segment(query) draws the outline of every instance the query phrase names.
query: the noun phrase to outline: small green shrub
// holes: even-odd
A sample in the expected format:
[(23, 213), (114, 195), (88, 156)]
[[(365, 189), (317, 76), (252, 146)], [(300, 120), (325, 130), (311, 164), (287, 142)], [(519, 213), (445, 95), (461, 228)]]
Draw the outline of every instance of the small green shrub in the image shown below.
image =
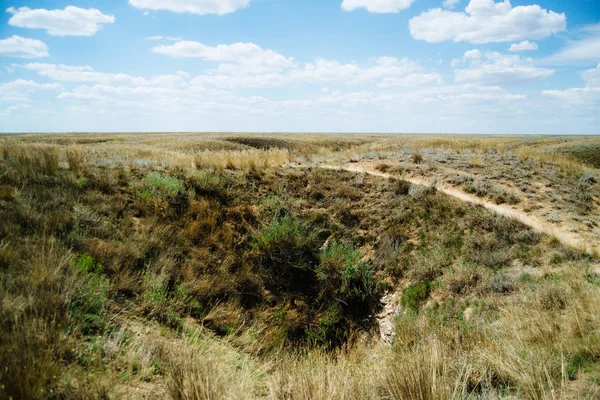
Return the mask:
[(93, 257), (87, 254), (83, 254), (77, 257), (76, 257), (74, 261), (75, 265), (80, 272), (84, 273), (88, 273), (99, 274), (103, 272), (103, 266), (99, 263), (94, 260)]
[(339, 242), (335, 241), (320, 253), (320, 261), (317, 271), (317, 276), (320, 282), (320, 296), (331, 301), (340, 301), (344, 306), (344, 312), (350, 316), (363, 318), (377, 307), (381, 293), (381, 289), (374, 275), (372, 265), (367, 262), (362, 262), (360, 249), (348, 242)]
[(138, 190), (138, 194), (142, 199), (150, 201), (156, 199), (167, 200), (175, 198), (175, 196), (184, 189), (183, 182), (178, 178), (170, 176), (161, 176), (160, 174), (152, 172), (146, 175), (142, 181), (141, 186)]
[(511, 292), (515, 289), (516, 285), (515, 280), (511, 277), (503, 273), (500, 273), (493, 276), (487, 284), (485, 289), (494, 293), (502, 294), (506, 294)]
[(429, 297), (431, 289), (431, 283), (427, 280), (422, 282), (410, 285), (402, 294), (401, 299), (401, 304), (405, 307), (416, 312), (418, 311), (422, 303), (426, 301)]
[(589, 351), (591, 350), (582, 349), (571, 356), (568, 362), (567, 367), (567, 374), (570, 379), (576, 379), (579, 372), (596, 372), (596, 376), (600, 376), (600, 367), (596, 363), (600, 360), (600, 356)]
[(78, 329), (85, 334), (90, 334), (102, 331), (107, 323), (104, 318), (108, 308), (108, 301), (109, 281), (103, 274), (103, 269), (102, 265), (96, 262), (91, 256), (85, 254), (77, 257), (74, 261), (74, 265), (80, 277), (81, 283), (74, 290), (69, 308), (70, 330)]
[(321, 345), (325, 345), (332, 340), (331, 339), (336, 337), (336, 327), (340, 320), (339, 311), (336, 305), (331, 305), (320, 318), (317, 323), (306, 329), (305, 332), (309, 342)]
[(253, 243), (253, 249), (259, 269), (265, 274), (265, 283), (274, 291), (294, 293), (292, 292), (308, 293), (313, 292), (315, 288), (315, 268), (318, 262), (314, 240), (314, 233), (306, 228), (297, 217), (285, 216), (279, 219), (275, 220), (255, 236)]
[(227, 188), (230, 183), (216, 172), (205, 169), (192, 172), (188, 178), (189, 184), (194, 190), (197, 195), (224, 201), (228, 199), (228, 193)]

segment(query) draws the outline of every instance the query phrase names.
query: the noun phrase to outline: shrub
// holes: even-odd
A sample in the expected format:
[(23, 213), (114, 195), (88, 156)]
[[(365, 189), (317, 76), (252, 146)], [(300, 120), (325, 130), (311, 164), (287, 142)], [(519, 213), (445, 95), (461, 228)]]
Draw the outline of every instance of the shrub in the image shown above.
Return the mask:
[(384, 173), (388, 172), (391, 168), (392, 167), (388, 164), (384, 163), (379, 163), (375, 168), (376, 170), (381, 172)]
[(138, 190), (138, 194), (142, 199), (149, 200), (157, 199), (166, 200), (173, 199), (178, 193), (184, 189), (182, 181), (175, 177), (169, 176), (161, 176), (160, 174), (152, 172), (146, 175), (143, 180), (141, 186)]
[(381, 292), (380, 286), (374, 276), (372, 264), (361, 261), (361, 252), (349, 242), (333, 242), (320, 253), (320, 261), (317, 271), (317, 276), (320, 282), (320, 296), (330, 301), (339, 300), (343, 305), (344, 312), (358, 318), (363, 318), (377, 308)]
[(422, 163), (423, 159), (423, 156), (419, 153), (418, 152), (414, 152), (411, 157), (413, 162), (416, 164), (418, 164)]
[(404, 196), (409, 194), (411, 186), (411, 183), (407, 181), (398, 179), (394, 179), (392, 182), (392, 189), (395, 194), (400, 196)]
[(83, 150), (75, 147), (69, 147), (66, 152), (67, 160), (70, 169), (77, 174), (80, 174), (82, 170), (82, 165), (85, 161), (85, 154)]
[(265, 283), (273, 290), (290, 293), (297, 292), (304, 293), (314, 291), (315, 273), (314, 269), (318, 262), (318, 258), (315, 250), (314, 233), (305, 228), (298, 218), (290, 216), (285, 216), (279, 219), (275, 220), (255, 236), (253, 243), (253, 249), (256, 255), (258, 266), (265, 275)]
[(106, 323), (104, 318), (108, 308), (108, 300), (109, 282), (107, 278), (102, 274), (103, 268), (101, 264), (95, 262), (91, 256), (87, 255), (83, 255), (76, 258), (74, 264), (80, 276), (81, 282), (79, 286), (74, 291), (69, 309), (69, 315), (71, 330), (78, 329), (85, 334), (89, 334), (101, 331), (104, 329)]
[(189, 200), (184, 191), (184, 183), (179, 179), (172, 176), (163, 176), (154, 172), (146, 175), (141, 182), (136, 182), (132, 183), (137, 198), (142, 210), (166, 211), (170, 205), (177, 205), (176, 210), (179, 215), (188, 206)]
[(197, 195), (206, 196), (204, 197), (214, 198), (220, 201), (225, 202), (228, 198), (228, 194), (227, 187), (229, 183), (228, 181), (211, 170), (204, 169), (192, 173), (188, 178), (189, 184), (194, 190)]
[(430, 294), (431, 288), (431, 283), (427, 280), (422, 282), (410, 285), (402, 294), (401, 299), (401, 304), (405, 307), (416, 312), (418, 311), (422, 303), (427, 300)]
[(486, 286), (486, 289), (489, 291), (500, 294), (506, 294), (512, 292), (515, 288), (516, 284), (513, 278), (505, 274), (495, 274), (491, 279)]

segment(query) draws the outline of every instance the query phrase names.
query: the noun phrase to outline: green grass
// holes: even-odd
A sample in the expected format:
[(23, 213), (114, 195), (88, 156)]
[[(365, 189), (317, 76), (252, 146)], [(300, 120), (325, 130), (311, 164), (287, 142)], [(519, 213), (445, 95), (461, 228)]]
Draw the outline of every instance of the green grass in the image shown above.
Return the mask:
[(413, 284), (407, 287), (402, 294), (401, 299), (401, 304), (405, 307), (415, 312), (417, 312), (421, 306), (429, 297), (431, 290), (431, 283), (428, 281), (424, 281), (419, 283)]

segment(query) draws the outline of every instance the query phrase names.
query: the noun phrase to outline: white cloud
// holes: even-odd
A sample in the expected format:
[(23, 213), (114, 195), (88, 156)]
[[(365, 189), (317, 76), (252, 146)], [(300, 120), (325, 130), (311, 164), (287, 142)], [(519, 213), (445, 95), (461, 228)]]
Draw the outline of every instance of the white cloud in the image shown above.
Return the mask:
[(586, 84), (584, 88), (572, 88), (564, 90), (546, 90), (542, 92), (542, 95), (546, 97), (562, 101), (565, 105), (572, 105), (584, 106), (596, 108), (600, 105), (600, 64), (595, 68), (590, 69), (579, 73)]
[(467, 68), (454, 69), (456, 83), (463, 83), (496, 84), (505, 84), (546, 78), (553, 75), (555, 71), (550, 69), (535, 67), (531, 58), (523, 58), (517, 55), (505, 55), (495, 52), (488, 52), (483, 54), (477, 50), (465, 52), (462, 62), (469, 64)]
[(64, 90), (62, 86), (57, 83), (41, 84), (31, 80), (16, 79), (18, 80), (0, 84), (0, 100), (5, 101), (9, 101), (14, 103), (23, 102), (30, 102), (30, 96), (34, 93), (41, 90)]
[(464, 57), (465, 60), (476, 60), (481, 58), (482, 54), (480, 50), (478, 49), (474, 49), (465, 52)]
[(155, 41), (179, 41), (183, 40), (179, 37), (167, 37), (159, 35), (155, 35), (157, 36), (151, 36), (147, 38), (148, 40)]
[(582, 79), (586, 82), (586, 86), (589, 87), (600, 87), (600, 62), (597, 67), (584, 71), (581, 73)]
[(268, 49), (263, 49), (259, 46), (253, 43), (237, 43), (226, 45), (208, 46), (196, 41), (181, 41), (170, 45), (164, 45), (155, 47), (151, 50), (156, 53), (181, 58), (201, 58), (210, 61), (226, 61), (250, 65), (258, 65), (275, 69), (288, 67), (293, 65), (293, 58), (287, 58), (275, 51)]
[(290, 72), (290, 77), (293, 81), (314, 82), (341, 82), (347, 84), (359, 84), (369, 82), (374, 82), (389, 77), (403, 77), (409, 74), (418, 72), (421, 69), (419, 65), (405, 58), (401, 59), (390, 57), (380, 57), (371, 59), (367, 65), (362, 66), (354, 63), (342, 64), (337, 61), (320, 58), (316, 59), (314, 63), (308, 63), (302, 68), (296, 69)]
[(49, 56), (48, 48), (44, 42), (35, 39), (25, 38), (15, 35), (11, 37), (0, 40), (0, 56), (5, 57), (28, 58), (37, 58)]
[(457, 42), (463, 41), (481, 44), (486, 43), (512, 41), (527, 39), (540, 39), (565, 30), (566, 26), (566, 19), (565, 15), (542, 9), (539, 5), (519, 6), (513, 8), (509, 0), (497, 3), (493, 0), (471, 0), (463, 13), (444, 10), (438, 8), (427, 11), (411, 19), (409, 23), (411, 35), (416, 39), (437, 43), (450, 40)]
[(537, 43), (529, 41), (523, 41), (519, 43), (515, 43), (510, 46), (509, 51), (514, 52), (531, 51), (539, 49)]
[(576, 61), (593, 61), (597, 62), (600, 58), (600, 23), (589, 27), (582, 30), (583, 33), (583, 37), (577, 40), (569, 41), (565, 47), (556, 53), (548, 57), (545, 61), (552, 63), (560, 63)]
[(342, 0), (341, 8), (346, 11), (352, 11), (360, 8), (364, 8), (372, 13), (396, 13), (403, 10), (408, 9), (415, 0)]
[(165, 10), (180, 13), (189, 13), (201, 15), (212, 14), (216, 14), (221, 15), (231, 13), (248, 6), (251, 0), (129, 0), (129, 4), (137, 8), (149, 10)]
[(6, 11), (14, 15), (7, 21), (11, 25), (23, 28), (31, 28), (46, 29), (49, 35), (58, 36), (92, 36), (101, 28), (101, 24), (109, 24), (115, 21), (114, 16), (106, 15), (96, 9), (85, 9), (73, 6), (68, 6), (63, 10), (31, 9), (27, 7), (21, 7), (17, 9), (13, 7), (8, 8)]
[(573, 88), (565, 90), (546, 90), (542, 92), (542, 95), (546, 97), (562, 101), (567, 105), (574, 104), (580, 106), (586, 106), (595, 108), (600, 105), (600, 87), (586, 87), (584, 88)]
[(407, 59), (399, 59), (391, 57), (372, 58), (367, 64), (348, 63), (344, 64), (337, 61), (318, 58), (313, 62), (298, 66), (294, 64), (282, 69), (266, 69), (261, 66), (242, 64), (222, 64), (205, 74), (197, 76), (192, 80), (193, 84), (226, 88), (245, 87), (273, 87), (296, 83), (324, 83), (352, 85), (375, 83), (381, 87), (404, 86), (415, 86), (441, 83), (441, 78), (440, 74), (425, 73), (418, 64)]
[(97, 72), (89, 66), (72, 66), (60, 64), (30, 63), (25, 65), (25, 68), (35, 71), (40, 75), (57, 81), (76, 82), (95, 82), (109, 84), (124, 84), (147, 85), (148, 81), (144, 78), (136, 77), (121, 73), (109, 73)]
[(447, 8), (453, 9), (460, 1), (461, 0), (444, 0), (443, 6)]
[(403, 77), (398, 77), (384, 78), (377, 86), (382, 88), (401, 87), (414, 86), (435, 85), (439, 85), (443, 83), (441, 75), (437, 73), (430, 73), (428, 74), (419, 73), (415, 74), (411, 74)]

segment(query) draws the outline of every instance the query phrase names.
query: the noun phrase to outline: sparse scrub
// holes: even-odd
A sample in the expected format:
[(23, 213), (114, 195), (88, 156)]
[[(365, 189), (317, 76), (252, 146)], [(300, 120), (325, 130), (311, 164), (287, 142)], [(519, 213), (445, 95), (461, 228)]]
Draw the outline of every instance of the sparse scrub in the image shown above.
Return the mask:
[(390, 171), (391, 167), (389, 164), (384, 163), (380, 163), (374, 168), (378, 171), (383, 172), (381, 173), (385, 173), (389, 171)]
[(431, 283), (428, 281), (423, 281), (423, 282), (411, 285), (407, 288), (405, 290), (402, 295), (401, 302), (403, 306), (413, 311), (418, 311), (422, 303), (427, 300), (430, 294), (431, 288)]
[[(517, 137), (463, 138), (450, 137), (374, 136), (235, 135), (189, 134), (68, 134), (5, 137), (0, 148), (0, 398), (198, 398), (381, 399), (404, 398), (592, 398), (599, 393), (600, 365), (600, 287), (597, 260), (565, 246), (513, 220), (451, 198), (434, 189), (369, 175), (317, 168), (280, 167), (291, 159), (310, 157), (315, 162), (347, 161), (346, 154), (354, 154), (358, 162), (375, 166), (385, 153), (385, 165), (412, 165), (411, 154), (420, 153), (436, 170), (413, 165), (406, 174), (436, 180), (446, 167), (467, 166), (471, 156), (484, 164), (471, 172), (492, 201), (507, 179), (520, 188), (533, 183), (572, 201), (582, 184), (595, 202), (596, 172), (565, 164), (551, 160), (532, 147), (521, 166), (517, 154), (526, 141)], [(576, 220), (558, 203), (565, 224), (589, 223), (597, 231), (594, 208)], [(536, 190), (529, 190), (527, 203), (542, 202)], [(460, 186), (464, 171), (446, 174)], [(381, 333), (391, 344), (378, 340)]]
[(414, 153), (413, 153), (411, 157), (413, 162), (416, 164), (421, 164), (423, 161), (423, 157), (421, 153), (416, 152)]

